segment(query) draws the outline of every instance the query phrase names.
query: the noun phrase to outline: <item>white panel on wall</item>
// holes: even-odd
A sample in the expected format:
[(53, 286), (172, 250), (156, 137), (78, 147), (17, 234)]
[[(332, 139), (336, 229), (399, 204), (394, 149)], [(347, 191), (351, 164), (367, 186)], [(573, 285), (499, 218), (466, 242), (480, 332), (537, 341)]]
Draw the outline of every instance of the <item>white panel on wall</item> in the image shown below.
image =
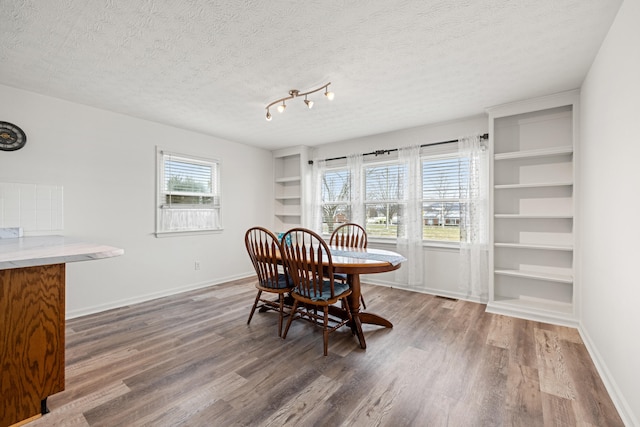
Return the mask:
[(15, 183), (0, 183), (0, 228), (21, 227), (26, 235), (52, 234), (63, 230), (63, 187), (56, 185)]

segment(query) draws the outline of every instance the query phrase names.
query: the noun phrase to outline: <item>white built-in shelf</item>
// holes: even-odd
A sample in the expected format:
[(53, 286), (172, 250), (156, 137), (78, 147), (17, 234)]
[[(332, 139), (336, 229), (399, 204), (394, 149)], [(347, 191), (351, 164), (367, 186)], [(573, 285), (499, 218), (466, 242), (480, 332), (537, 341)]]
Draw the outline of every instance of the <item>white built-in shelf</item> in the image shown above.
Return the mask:
[(573, 146), (559, 146), (549, 148), (537, 149), (521, 151), (500, 153), (495, 155), (495, 160), (501, 160), (520, 159), (542, 157), (547, 157), (561, 155), (567, 155), (573, 153)]
[(297, 182), (301, 180), (301, 177), (299, 176), (294, 176), (290, 177), (286, 177), (276, 178), (275, 181), (276, 183), (280, 183)]
[(505, 248), (526, 249), (546, 250), (561, 251), (572, 251), (573, 247), (569, 245), (551, 245), (537, 244), (515, 243), (503, 243), (495, 242), (495, 247)]
[(514, 219), (572, 219), (574, 215), (566, 214), (557, 214), (559, 215), (553, 214), (548, 215), (534, 214), (494, 214), (495, 218)]
[(571, 284), (573, 283), (573, 277), (569, 275), (557, 274), (538, 272), (520, 270), (504, 269), (497, 269), (493, 272), (496, 274), (509, 276), (526, 278), (540, 280), (557, 282)]
[(550, 182), (546, 183), (543, 182), (539, 183), (527, 183), (519, 184), (521, 183), (509, 184), (498, 184), (493, 187), (497, 190), (504, 189), (520, 189), (531, 188), (554, 187), (565, 187), (574, 185), (572, 182)]

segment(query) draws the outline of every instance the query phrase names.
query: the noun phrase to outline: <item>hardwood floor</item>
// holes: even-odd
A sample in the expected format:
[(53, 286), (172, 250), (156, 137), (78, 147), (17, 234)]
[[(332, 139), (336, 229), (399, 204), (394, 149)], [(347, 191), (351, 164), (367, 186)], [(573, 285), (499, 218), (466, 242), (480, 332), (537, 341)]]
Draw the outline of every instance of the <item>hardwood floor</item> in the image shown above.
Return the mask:
[(395, 324), (393, 330), (366, 325), (367, 349), (362, 350), (348, 328), (342, 328), (329, 336), (329, 356), (323, 358), (321, 330), (303, 321), (294, 322), (285, 341), (278, 337), (276, 312), (256, 313), (250, 326), (245, 325), (256, 292), (250, 278), (67, 321), (66, 390), (49, 398), (49, 413), (28, 426), (219, 426), (236, 425), (267, 426), (623, 426), (576, 330), (486, 313), (483, 305), (363, 284), (368, 310), (384, 315)]

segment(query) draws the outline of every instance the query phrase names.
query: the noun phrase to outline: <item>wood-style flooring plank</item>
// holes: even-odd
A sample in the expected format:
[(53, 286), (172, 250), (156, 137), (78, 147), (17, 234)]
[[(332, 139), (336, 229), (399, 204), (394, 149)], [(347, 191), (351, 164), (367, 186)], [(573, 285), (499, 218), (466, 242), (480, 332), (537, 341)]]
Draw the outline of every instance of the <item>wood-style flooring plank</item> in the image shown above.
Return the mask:
[(322, 356), (322, 331), (306, 322), (294, 322), (285, 341), (278, 336), (276, 312), (256, 312), (250, 325), (245, 324), (255, 296), (254, 278), (244, 279), (67, 321), (66, 390), (49, 398), (50, 413), (28, 425), (33, 426), (155, 426), (409, 426), (623, 426), (620, 419), (576, 330), (486, 313), (484, 305), (390, 288), (362, 284), (368, 311), (388, 318), (395, 326), (390, 329), (364, 324), (368, 349), (363, 350), (349, 328), (343, 328), (329, 335), (329, 356)]

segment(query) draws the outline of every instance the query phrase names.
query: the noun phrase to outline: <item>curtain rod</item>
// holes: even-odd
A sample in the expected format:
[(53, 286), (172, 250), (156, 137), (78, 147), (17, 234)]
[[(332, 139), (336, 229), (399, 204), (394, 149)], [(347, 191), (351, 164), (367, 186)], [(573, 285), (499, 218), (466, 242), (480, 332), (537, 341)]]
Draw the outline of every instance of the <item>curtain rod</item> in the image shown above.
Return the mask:
[[(392, 152), (398, 151), (397, 147), (396, 149), (378, 150), (371, 152), (362, 154), (363, 156), (372, 155), (376, 156), (384, 154), (388, 154)], [(419, 147), (433, 146), (446, 144), (459, 142), (459, 138), (454, 140), (452, 140), (423, 144)], [(323, 159), (326, 161), (338, 160), (347, 158), (347, 156), (342, 156), (338, 157)], [(484, 134), (479, 136), (481, 140), (485, 140), (489, 138), (489, 133)], [(314, 160), (309, 160), (308, 164), (312, 165)]]

